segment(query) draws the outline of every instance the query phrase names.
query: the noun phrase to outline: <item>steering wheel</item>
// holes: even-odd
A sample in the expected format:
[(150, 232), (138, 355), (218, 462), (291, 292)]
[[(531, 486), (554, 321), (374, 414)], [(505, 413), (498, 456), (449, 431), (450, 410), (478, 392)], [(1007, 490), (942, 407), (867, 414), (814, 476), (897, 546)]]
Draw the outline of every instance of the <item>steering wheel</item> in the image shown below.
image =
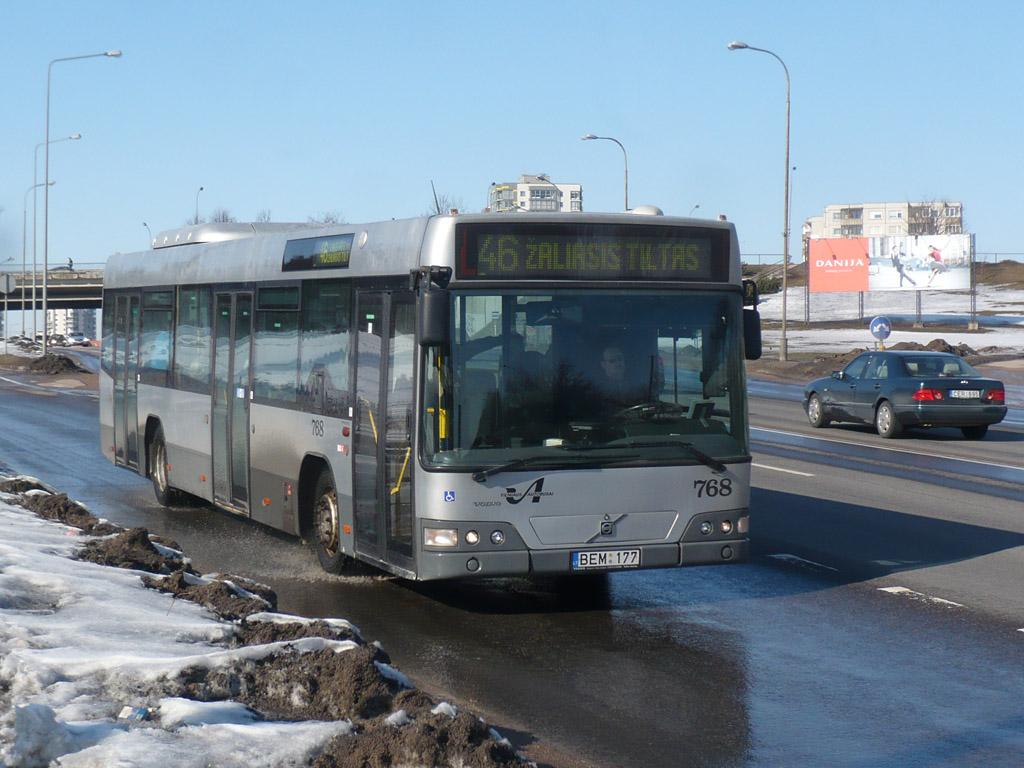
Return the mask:
[(687, 412), (687, 409), (675, 403), (660, 401), (651, 401), (627, 407), (614, 414), (614, 418), (619, 419), (642, 418), (648, 418), (652, 416), (671, 414), (672, 415), (680, 415)]

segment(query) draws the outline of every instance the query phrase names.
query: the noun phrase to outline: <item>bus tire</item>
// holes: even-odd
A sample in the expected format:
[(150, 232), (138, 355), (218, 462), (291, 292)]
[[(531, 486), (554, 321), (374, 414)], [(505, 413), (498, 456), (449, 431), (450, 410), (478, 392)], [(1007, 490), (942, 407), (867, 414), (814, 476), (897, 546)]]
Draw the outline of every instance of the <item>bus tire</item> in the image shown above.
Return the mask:
[(156, 499), (161, 506), (174, 506), (182, 503), (184, 496), (182, 492), (170, 486), (169, 481), (166, 445), (162, 427), (158, 425), (149, 447), (149, 473), (152, 481)]
[(341, 524), (337, 498), (337, 493), (331, 470), (323, 468), (317, 480), (313, 497), (313, 545), (322, 568), (329, 573), (338, 574), (343, 571), (347, 557), (340, 549)]

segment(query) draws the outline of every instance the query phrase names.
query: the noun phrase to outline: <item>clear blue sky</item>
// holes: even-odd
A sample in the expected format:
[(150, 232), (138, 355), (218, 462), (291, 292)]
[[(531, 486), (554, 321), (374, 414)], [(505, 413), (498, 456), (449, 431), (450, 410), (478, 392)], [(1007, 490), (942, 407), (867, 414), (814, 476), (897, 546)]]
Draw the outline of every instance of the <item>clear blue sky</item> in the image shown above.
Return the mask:
[(474, 212), (484, 207), (489, 184), (536, 172), (582, 185), (587, 211), (621, 210), (623, 154), (612, 142), (581, 142), (585, 133), (616, 137), (628, 150), (630, 204), (654, 203), (670, 214), (726, 215), (737, 225), (744, 253), (781, 253), (785, 82), (779, 62), (763, 53), (726, 50), (731, 39), (770, 49), (786, 60), (792, 81), (793, 232), (828, 203), (948, 199), (963, 200), (965, 221), (981, 252), (1022, 252), (1021, 194), (1024, 85), (1019, 51), (1024, 15), (1019, 2), (682, 2), (411, 2), (75, 2), (3, 0), (0, 57), (5, 107), (0, 127), (0, 262), (12, 255), (20, 268), (24, 194), (33, 182), (33, 149), (45, 139), (46, 71), (51, 59), (122, 49), (122, 59), (96, 58), (53, 65), (50, 139), (81, 132), (83, 139), (50, 145), (50, 263), (104, 261), (111, 253), (144, 249), (152, 232), (182, 226), (195, 212), (197, 188), (201, 217), (223, 208), (243, 222), (268, 209), (276, 221), (302, 221), (321, 212), (336, 212), (352, 223), (421, 215), (432, 204), (430, 182)]

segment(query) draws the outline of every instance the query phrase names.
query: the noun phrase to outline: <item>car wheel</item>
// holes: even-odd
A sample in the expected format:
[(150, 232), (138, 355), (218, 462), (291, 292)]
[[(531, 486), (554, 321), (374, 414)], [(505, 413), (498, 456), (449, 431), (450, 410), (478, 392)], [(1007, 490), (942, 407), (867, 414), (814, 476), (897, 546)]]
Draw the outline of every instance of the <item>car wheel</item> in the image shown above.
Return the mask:
[(149, 471), (153, 486), (156, 499), (161, 506), (173, 506), (181, 504), (185, 497), (183, 492), (171, 487), (169, 483), (167, 452), (162, 426), (158, 426), (150, 444), (149, 465)]
[(965, 438), (971, 440), (980, 440), (986, 436), (988, 429), (988, 425), (973, 425), (971, 426), (962, 427), (961, 430)]
[(831, 420), (826, 416), (823, 404), (817, 394), (812, 394), (808, 401), (807, 410), (807, 416), (812, 427), (821, 428), (829, 425)]
[(903, 428), (895, 415), (891, 404), (887, 401), (882, 401), (878, 406), (876, 411), (875, 424), (878, 434), (884, 438), (894, 438), (898, 437), (902, 434)]

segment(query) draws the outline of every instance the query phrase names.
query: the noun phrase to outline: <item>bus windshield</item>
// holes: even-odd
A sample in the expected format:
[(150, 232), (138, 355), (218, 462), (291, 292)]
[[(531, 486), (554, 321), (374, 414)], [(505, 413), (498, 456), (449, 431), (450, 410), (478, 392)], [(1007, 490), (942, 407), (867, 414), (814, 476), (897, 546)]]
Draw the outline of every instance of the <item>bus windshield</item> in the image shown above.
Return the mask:
[(423, 380), (420, 446), (424, 465), (439, 468), (537, 468), (704, 463), (721, 469), (720, 459), (741, 458), (749, 451), (741, 327), (728, 319), (740, 316), (740, 293), (722, 291), (550, 290), (539, 291), (453, 292), (451, 348), (428, 348)]

